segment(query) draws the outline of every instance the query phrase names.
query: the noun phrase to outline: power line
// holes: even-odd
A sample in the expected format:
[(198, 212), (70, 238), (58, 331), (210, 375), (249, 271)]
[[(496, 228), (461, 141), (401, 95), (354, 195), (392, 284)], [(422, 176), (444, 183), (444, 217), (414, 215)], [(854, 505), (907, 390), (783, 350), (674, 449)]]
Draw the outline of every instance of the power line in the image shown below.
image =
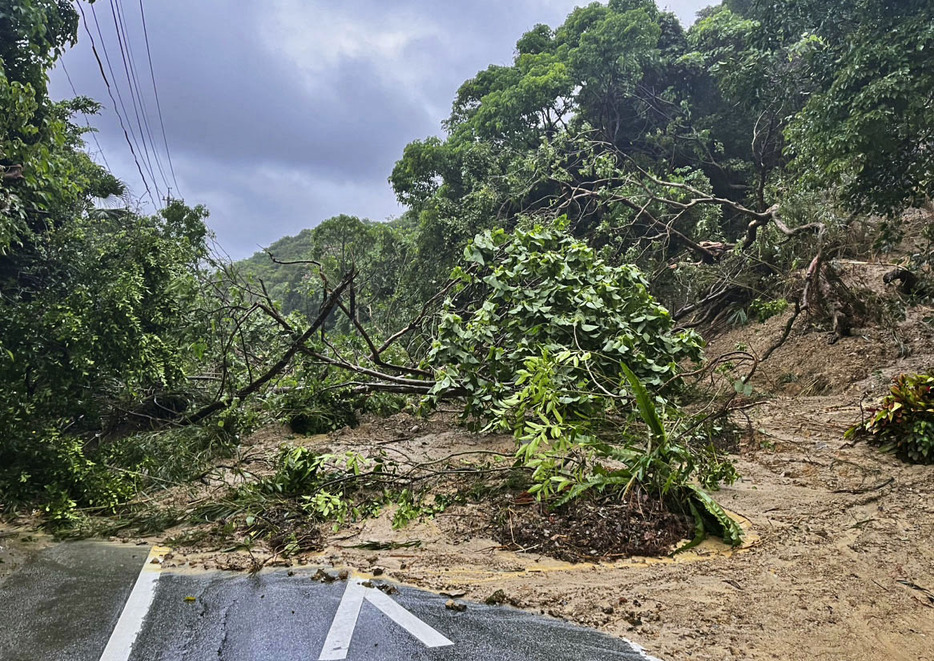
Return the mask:
[[(101, 48), (111, 76), (111, 80), (117, 92), (117, 96), (119, 100), (132, 137), (140, 154), (143, 158), (143, 163), (151, 179), (152, 184), (156, 192), (157, 198), (161, 199), (162, 196), (148, 152), (148, 148), (136, 108), (136, 102), (131, 83), (129, 73), (127, 73), (127, 80), (130, 87), (129, 91), (132, 104), (136, 114), (138, 134), (134, 132), (130, 114), (124, 102), (119, 78), (115, 72), (110, 59), (106, 41), (96, 13), (95, 4), (89, 4), (101, 44)], [(126, 70), (125, 54), (123, 52), (122, 43), (118, 34), (117, 38), (124, 64)], [(154, 201), (154, 205), (158, 208), (158, 201)]]
[(111, 13), (113, 19), (116, 37), (129, 87), (129, 91), (144, 152), (144, 156), (154, 177), (155, 173), (150, 155), (150, 145), (153, 158), (166, 188), (170, 187), (157, 153), (147, 115), (145, 102), (139, 86), (138, 77), (129, 41), (129, 36), (119, 3), (110, 0)]
[[(151, 168), (144, 162), (141, 166), (140, 157), (142, 151), (132, 125), (129, 120), (130, 116), (123, 98), (116, 74), (111, 62), (101, 27), (93, 4), (89, 4), (104, 57), (110, 76), (108, 80), (103, 68), (96, 44), (88, 28), (88, 24), (82, 9), (82, 15), (88, 35), (91, 40), (92, 50), (98, 63), (110, 96), (114, 104), (114, 111), (117, 115), (147, 193), (154, 207), (158, 208), (161, 193), (158, 188)], [(153, 196), (148, 179), (143, 171), (144, 167), (148, 173), (156, 190), (156, 196)], [(116, 99), (112, 96), (115, 91)]]
[[(106, 40), (97, 16), (94, 4), (88, 3), (100, 43), (100, 47), (110, 75), (110, 81), (116, 94), (122, 113), (121, 119), (126, 123), (126, 128), (135, 148), (134, 156), (140, 159), (143, 155), (140, 138), (138, 138), (130, 118), (131, 117), (124, 100), (119, 79), (112, 64), (107, 47)], [(155, 197), (150, 194), (150, 198), (157, 209), (161, 195), (151, 163), (143, 159), (141, 165), (150, 178), (145, 182), (148, 191), (150, 182), (156, 193)]]
[[(96, 135), (97, 131), (91, 125), (87, 114), (82, 110), (82, 115), (89, 130), (88, 132), (92, 137), (98, 149), (98, 153), (103, 161), (104, 165), (111, 174), (112, 170), (108, 162)], [(71, 89), (75, 97), (79, 96), (75, 86), (65, 65), (63, 60), (59, 60), (59, 63), (65, 75)]]
[[(152, 96), (143, 93), (125, 11), (119, 0), (109, 0), (110, 11), (120, 56), (118, 63), (122, 62), (124, 75), (128, 88), (123, 91), (121, 76), (117, 75), (108, 51), (106, 39), (92, 0), (89, 4), (103, 58), (98, 51), (98, 46), (90, 30), (83, 6), (77, 1), (93, 52), (127, 141), (149, 198), (158, 209), (162, 200), (168, 200), (172, 190), (167, 171), (171, 172), (171, 179), (176, 191), (180, 192), (168, 143), (153, 62), (143, 1), (139, 0), (140, 22), (144, 36), (147, 60), (152, 86)], [(156, 99), (156, 112), (162, 137), (162, 144), (157, 148), (150, 111), (152, 98)], [(159, 178), (169, 194), (163, 198)], [(130, 104), (125, 103), (124, 92), (129, 94)], [(104, 61), (110, 78), (104, 71)], [(163, 164), (164, 159), (169, 164), (167, 169)], [(160, 200), (153, 196), (153, 189)], [(129, 113), (130, 105), (134, 113)], [(164, 156), (159, 152), (165, 149)]]
[[(89, 28), (85, 13), (80, 0), (77, 5), (81, 14), (83, 24), (90, 41), (92, 50), (112, 102), (114, 111), (118, 118), (122, 130), (147, 193), (154, 206), (158, 209), (158, 204), (153, 196), (131, 139), (122, 115), (117, 109), (117, 100), (114, 96), (114, 92), (104, 70), (104, 66), (97, 49), (95, 40)], [(101, 34), (99, 24), (97, 24), (99, 36)], [(120, 105), (126, 111), (121, 98)], [(113, 72), (108, 59), (108, 68)], [(121, 97), (117, 88), (117, 98)], [(93, 5), (89, 6), (94, 14)], [(103, 48), (103, 39), (101, 35), (102, 46)], [(97, 22), (95, 14), (95, 24)], [(105, 58), (107, 57), (105, 50)]]
[(162, 136), (166, 154), (172, 179), (180, 196), (181, 192), (176, 177), (167, 139), (160, 99), (156, 82), (149, 40), (147, 23), (145, 13), (143, 6), (143, 0), (139, 0), (139, 5), (149, 69), (157, 108), (157, 114), (161, 128)]

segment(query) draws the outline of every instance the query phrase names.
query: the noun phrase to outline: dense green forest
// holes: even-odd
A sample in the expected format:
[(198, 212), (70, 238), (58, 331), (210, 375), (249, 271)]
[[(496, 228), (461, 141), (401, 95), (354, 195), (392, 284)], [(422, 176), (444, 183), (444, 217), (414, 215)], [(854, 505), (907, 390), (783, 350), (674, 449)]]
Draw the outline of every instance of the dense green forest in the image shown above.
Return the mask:
[[(734, 475), (730, 466), (701, 443), (712, 418), (687, 414), (691, 393), (679, 376), (702, 361), (700, 329), (729, 315), (760, 313), (781, 297), (835, 333), (847, 333), (845, 292), (835, 290), (829, 262), (847, 251), (850, 226), (874, 213), (876, 234), (868, 239), (882, 251), (898, 237), (902, 210), (929, 203), (934, 184), (934, 5), (924, 0), (730, 0), (704, 10), (689, 30), (649, 0), (611, 0), (578, 8), (558, 27), (540, 25), (518, 38), (513, 64), (483, 69), (459, 88), (442, 136), (415, 140), (405, 148), (388, 179), (406, 213), (390, 223), (341, 215), (275, 243), (249, 260), (230, 264), (207, 250), (206, 209), (175, 200), (154, 216), (99, 207), (98, 200), (122, 193), (123, 185), (86, 155), (75, 113), (97, 108), (92, 99), (49, 100), (46, 74), (77, 35), (78, 15), (66, 0), (0, 0), (0, 501), (7, 512), (39, 504), (52, 524), (73, 524), (86, 515), (116, 512), (142, 489), (184, 481), (256, 427), (277, 419), (309, 433), (350, 425), (361, 411), (389, 413), (413, 406), (427, 412), (444, 400), (456, 403), (467, 423), (516, 434), (516, 467), (528, 471), (529, 491), (548, 503), (637, 486), (692, 514), (700, 526), (736, 542), (740, 533), (705, 490)], [(917, 280), (931, 256), (921, 254), (905, 269)], [(788, 275), (806, 267), (807, 276), (790, 295)], [(747, 377), (736, 380), (734, 394), (747, 391)]]

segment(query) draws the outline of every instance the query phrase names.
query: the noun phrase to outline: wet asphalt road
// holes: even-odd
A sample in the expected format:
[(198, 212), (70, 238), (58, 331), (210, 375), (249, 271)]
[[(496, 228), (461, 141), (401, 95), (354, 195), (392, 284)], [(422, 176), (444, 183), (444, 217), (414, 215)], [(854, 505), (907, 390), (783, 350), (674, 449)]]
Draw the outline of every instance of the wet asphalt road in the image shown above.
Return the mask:
[(99, 658), (149, 551), (148, 547), (132, 547), (103, 544), (76, 543), (58, 545), (45, 549), (34, 559), (8, 576), (0, 585), (0, 661), (67, 661)]
[[(446, 597), (400, 586), (389, 596), (357, 582), (348, 590), (348, 582), (319, 583), (311, 578), (315, 569), (303, 569), (290, 576), (285, 570), (265, 571), (253, 576), (224, 572), (176, 572), (146, 565), (154, 587), (138, 617), (120, 617), (129, 598), (140, 599), (134, 586), (146, 562), (148, 548), (85, 542), (52, 546), (0, 583), (0, 661), (99, 661), (116, 628), (129, 634), (133, 644), (126, 661), (160, 660), (197, 661), (280, 661), (337, 658), (344, 652), (348, 660), (398, 661), (403, 660), (601, 661), (606, 660), (635, 661), (647, 659), (627, 642), (557, 620), (535, 616), (516, 609), (469, 603), (463, 613), (445, 609)], [(413, 633), (386, 614), (400, 611), (391, 600), (422, 621), (402, 619)], [(348, 646), (336, 656), (327, 656), (342, 628)]]

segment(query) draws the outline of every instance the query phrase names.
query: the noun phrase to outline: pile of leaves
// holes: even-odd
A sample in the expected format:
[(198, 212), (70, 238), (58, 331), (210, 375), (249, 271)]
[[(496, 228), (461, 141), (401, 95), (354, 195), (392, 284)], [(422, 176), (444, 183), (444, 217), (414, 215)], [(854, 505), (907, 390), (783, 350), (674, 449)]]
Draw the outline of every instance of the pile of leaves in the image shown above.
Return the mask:
[(929, 464), (934, 463), (934, 372), (924, 374), (902, 374), (895, 379), (890, 392), (866, 422), (849, 429), (847, 437), (861, 431), (868, 432), (870, 441), (881, 446), (884, 451), (894, 452), (906, 460), (914, 463)]
[(513, 550), (536, 553), (570, 562), (609, 560), (633, 556), (655, 556), (669, 554), (679, 542), (691, 537), (694, 529), (691, 517), (671, 512), (662, 501), (655, 498), (642, 489), (636, 489), (624, 498), (613, 497), (583, 498), (554, 509), (543, 508), (540, 504), (509, 508), (503, 522), (495, 532), (497, 540)]

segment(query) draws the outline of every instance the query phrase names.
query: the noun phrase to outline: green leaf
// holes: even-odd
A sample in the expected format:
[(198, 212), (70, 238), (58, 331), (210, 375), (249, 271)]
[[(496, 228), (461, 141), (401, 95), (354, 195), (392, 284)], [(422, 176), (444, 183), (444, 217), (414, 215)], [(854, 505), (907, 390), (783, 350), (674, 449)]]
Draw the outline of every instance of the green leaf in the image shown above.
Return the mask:
[(702, 489), (693, 485), (688, 485), (684, 487), (689, 491), (689, 496), (695, 505), (706, 526), (711, 524), (715, 532), (728, 544), (735, 547), (741, 544), (744, 536), (742, 529), (736, 521), (732, 519), (714, 499)]
[(621, 368), (624, 373), (635, 396), (640, 413), (643, 420), (649, 427), (656, 438), (664, 440), (666, 436), (666, 433), (651, 396), (647, 391), (638, 378), (627, 365), (621, 363)]

